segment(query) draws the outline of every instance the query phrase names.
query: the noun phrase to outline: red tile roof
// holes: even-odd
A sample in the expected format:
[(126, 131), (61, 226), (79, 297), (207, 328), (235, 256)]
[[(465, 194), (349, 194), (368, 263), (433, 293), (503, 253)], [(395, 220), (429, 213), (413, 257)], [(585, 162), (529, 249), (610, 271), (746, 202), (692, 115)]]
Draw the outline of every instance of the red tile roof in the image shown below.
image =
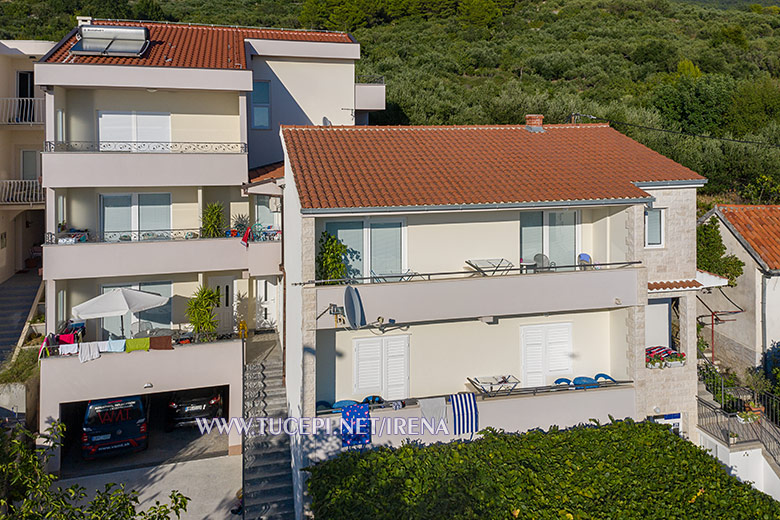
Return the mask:
[(632, 199), (649, 197), (634, 182), (672, 181), (702, 181), (703, 177), (642, 145), (604, 124), (580, 124), (576, 125), (544, 125), (544, 133), (532, 133), (523, 126), (360, 127), (283, 127), (283, 136), (303, 209), (530, 203), (545, 201), (576, 201)]
[(678, 280), (672, 281), (650, 282), (648, 284), (648, 290), (651, 291), (674, 290), (699, 288), (704, 286), (702, 283), (694, 279), (687, 280)]
[(780, 205), (718, 205), (716, 208), (718, 212), (744, 239), (766, 265), (768, 269), (780, 269)]
[(256, 183), (273, 179), (278, 179), (284, 177), (284, 161), (278, 162), (255, 168), (249, 170), (249, 183)]
[(262, 39), (313, 42), (354, 43), (349, 34), (340, 32), (311, 31), (251, 28), (169, 23), (103, 20), (92, 20), (93, 25), (132, 26), (148, 27), (151, 44), (146, 53), (141, 57), (73, 56), (68, 51), (78, 39), (75, 34), (58, 44), (46, 60), (47, 63), (65, 63), (142, 66), (223, 69), (246, 69), (246, 64), (244, 39)]

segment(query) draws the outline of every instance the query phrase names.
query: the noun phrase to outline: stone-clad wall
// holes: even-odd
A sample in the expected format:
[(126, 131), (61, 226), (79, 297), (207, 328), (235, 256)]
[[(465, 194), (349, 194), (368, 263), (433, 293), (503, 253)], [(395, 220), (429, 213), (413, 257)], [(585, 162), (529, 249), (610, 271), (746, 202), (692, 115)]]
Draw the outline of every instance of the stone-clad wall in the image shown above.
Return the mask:
[(665, 223), (664, 248), (644, 248), (644, 215), (642, 215), (642, 226), (641, 233), (636, 236), (641, 239), (643, 260), (648, 269), (648, 280), (653, 281), (663, 281), (689, 279), (695, 278), (696, 271), (696, 190), (692, 188), (673, 188), (669, 189), (649, 189), (645, 190), (657, 199), (653, 204), (654, 208), (665, 208)]

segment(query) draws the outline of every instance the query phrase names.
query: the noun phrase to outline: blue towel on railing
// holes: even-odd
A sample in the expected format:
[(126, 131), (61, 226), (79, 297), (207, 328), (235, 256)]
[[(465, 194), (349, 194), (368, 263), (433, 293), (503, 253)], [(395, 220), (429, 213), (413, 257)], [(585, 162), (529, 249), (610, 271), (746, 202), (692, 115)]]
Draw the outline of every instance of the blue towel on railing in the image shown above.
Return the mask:
[(452, 394), (450, 397), (453, 414), (453, 434), (458, 435), (465, 433), (474, 433), (478, 431), (478, 413), (475, 394), (471, 393), (462, 393), (458, 394)]
[[(369, 444), (371, 441), (371, 428), (368, 404), (358, 404), (342, 408), (342, 423), (341, 427), (342, 439), (342, 447), (348, 447)], [(358, 419), (364, 419), (358, 424)]]

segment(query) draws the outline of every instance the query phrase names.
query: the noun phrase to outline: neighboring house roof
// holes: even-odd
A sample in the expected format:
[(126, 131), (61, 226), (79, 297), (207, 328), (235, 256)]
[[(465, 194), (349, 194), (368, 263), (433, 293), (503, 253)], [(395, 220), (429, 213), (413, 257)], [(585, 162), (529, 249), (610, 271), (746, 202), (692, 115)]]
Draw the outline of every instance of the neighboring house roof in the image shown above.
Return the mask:
[(698, 221), (704, 222), (714, 215), (718, 216), (748, 252), (765, 271), (780, 270), (780, 205), (717, 205)]
[(76, 56), (70, 54), (69, 50), (77, 42), (77, 36), (75, 31), (65, 37), (45, 59), (45, 63), (63, 63), (168, 67), (223, 69), (247, 69), (244, 39), (259, 39), (310, 42), (355, 43), (348, 33), (338, 32), (253, 28), (153, 22), (103, 20), (93, 20), (91, 24), (100, 25), (146, 27), (149, 31), (150, 47), (142, 57)]
[(338, 127), (282, 126), (282, 133), (303, 209), (364, 208), (476, 205), (503, 205), (574, 201), (650, 200), (650, 196), (635, 183), (691, 182), (704, 183), (705, 179), (696, 173), (655, 152), (604, 124), (573, 124), (569, 125), (544, 125), (544, 132), (531, 132), (524, 126), (458, 126)]
[(260, 183), (265, 181), (279, 179), (284, 177), (284, 161), (280, 161), (266, 165), (254, 168), (249, 170), (249, 183), (252, 184)]
[(654, 281), (648, 283), (648, 291), (657, 293), (660, 292), (670, 292), (684, 290), (702, 289), (720, 287), (728, 285), (728, 279), (719, 275), (702, 270), (697, 270), (695, 279), (690, 279), (667, 281)]

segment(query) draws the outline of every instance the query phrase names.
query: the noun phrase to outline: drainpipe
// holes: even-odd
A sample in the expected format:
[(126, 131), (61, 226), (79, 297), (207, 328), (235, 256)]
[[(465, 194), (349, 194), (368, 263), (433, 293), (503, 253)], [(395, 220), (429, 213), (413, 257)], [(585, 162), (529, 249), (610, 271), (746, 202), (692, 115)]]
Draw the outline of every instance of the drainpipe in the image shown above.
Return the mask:
[(280, 226), (282, 230), (281, 251), (281, 258), (280, 269), (282, 274), (280, 282), (281, 290), (282, 320), (282, 382), (284, 387), (286, 388), (286, 306), (286, 273), (284, 264), (285, 244), (284, 204), (284, 197), (283, 194), (280, 198), (281, 224)]
[(764, 359), (767, 349), (767, 335), (766, 312), (766, 285), (769, 278), (768, 273), (762, 273), (761, 296), (761, 303), (762, 345), (762, 358), (761, 363), (763, 364)]

